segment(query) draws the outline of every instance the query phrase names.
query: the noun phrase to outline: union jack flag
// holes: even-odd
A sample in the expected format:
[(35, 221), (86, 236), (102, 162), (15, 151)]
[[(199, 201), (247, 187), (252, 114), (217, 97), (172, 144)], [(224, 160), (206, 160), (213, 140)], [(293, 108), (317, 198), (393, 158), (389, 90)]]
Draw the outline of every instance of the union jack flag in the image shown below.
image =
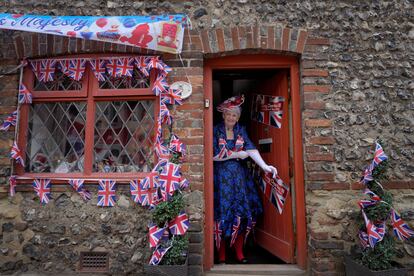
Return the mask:
[(363, 192), (371, 197), (372, 200), (376, 201), (380, 201), (382, 199), (372, 191), (370, 189), (366, 188), (365, 188)]
[(86, 65), (86, 60), (84, 59), (72, 59), (74, 60), (70, 60), (69, 65), (64, 73), (69, 77), (76, 81), (78, 81), (82, 78), (85, 71)]
[(266, 199), (267, 198), (270, 202), (272, 198), (272, 180), (270, 176), (269, 178), (269, 175), (265, 173), (263, 173), (261, 178), (259, 182), (259, 186), (261, 189)]
[(71, 179), (70, 178), (69, 183), (76, 192), (86, 201), (91, 199), (91, 193), (87, 190), (84, 187), (84, 180), (80, 179)]
[(379, 202), (375, 200), (360, 200), (359, 199), (358, 204), (360, 207), (362, 209), (375, 205)]
[(160, 118), (162, 123), (166, 123), (167, 125), (171, 125), (172, 123), (172, 116), (170, 114), (169, 110), (165, 104), (161, 102), (160, 103)]
[(149, 189), (144, 189), (141, 185), (141, 205), (144, 206), (150, 206), (150, 208), (155, 207), (161, 200), (158, 195), (158, 190), (157, 188)]
[(359, 236), (361, 246), (364, 248), (365, 248), (369, 247), (368, 236), (368, 234), (367, 233), (363, 231), (359, 231), (358, 238)]
[(149, 75), (149, 71), (147, 67), (148, 67), (148, 58), (144, 56), (140, 56), (135, 58), (138, 69), (140, 70), (145, 77), (148, 77)]
[(41, 60), (41, 65), (40, 72), (37, 76), (39, 81), (44, 82), (46, 82), (53, 81), (54, 77), (55, 71), (56, 60), (43, 60), (42, 62)]
[(188, 188), (190, 183), (189, 182), (186, 178), (183, 178), (181, 182), (180, 183), (179, 189), (182, 190), (186, 190), (184, 189)]
[(253, 221), (251, 217), (249, 217), (247, 221), (247, 223), (245, 233), (245, 237), (244, 242), (245, 244), (247, 240), (249, 235), (253, 230), (252, 227), (253, 229), (253, 225), (252, 221)]
[(142, 192), (142, 188), (141, 184), (139, 180), (131, 180), (130, 183), (130, 188), (131, 196), (134, 202), (137, 203), (142, 204), (142, 198), (143, 194)]
[(158, 75), (155, 81), (154, 81), (152, 90), (155, 95), (157, 96), (164, 92), (167, 92), (169, 87), (168, 83), (167, 82), (166, 77), (163, 75)]
[(68, 75), (68, 70), (70, 62), (70, 60), (62, 60), (58, 62), (58, 66), (59, 66), (61, 71), (66, 75)]
[(181, 211), (178, 216), (169, 222), (168, 226), (170, 230), (173, 235), (184, 235), (187, 231), (190, 225), (188, 216), (187, 215), (184, 211)]
[(121, 76), (127, 76), (132, 77), (134, 70), (135, 59), (133, 58), (118, 58), (117, 61), (116, 76), (120, 77)]
[(32, 95), (31, 93), (22, 82), (19, 86), (19, 89), (18, 102), (22, 104), (31, 104), (32, 102)]
[(0, 130), (7, 131), (10, 127), (11, 126), (15, 126), (17, 122), (17, 110), (16, 110), (7, 117), (6, 118), (0, 128)]
[(156, 172), (157, 173), (161, 172), (161, 171), (165, 166), (168, 162), (168, 161), (164, 159), (160, 159), (153, 169), (152, 168), (152, 172)]
[(391, 211), (391, 222), (393, 229), (395, 235), (401, 240), (408, 240), (409, 238), (414, 236), (414, 231), (411, 229), (409, 227), (401, 218), (399, 214), (393, 209)]
[(376, 146), (374, 156), (372, 163), (373, 167), (375, 168), (377, 166), (383, 161), (387, 160), (388, 158), (385, 154), (381, 145), (377, 142), (376, 141)]
[(237, 151), (242, 151), (243, 149), (244, 144), (244, 140), (242, 136), (238, 135), (238, 137), (235, 143), (235, 146), (234, 151), (239, 152)]
[(271, 196), (271, 201), (277, 208), (279, 212), (279, 214), (282, 214), (284, 205), (289, 191), (289, 186), (285, 184), (281, 178), (280, 178), (277, 174), (275, 179), (271, 178), (271, 181), (275, 184), (271, 185), (273, 186)]
[(240, 216), (236, 216), (236, 218), (234, 220), (232, 227), (231, 239), (230, 243), (230, 247), (234, 244), (239, 234), (241, 219), (241, 217)]
[(106, 60), (98, 59), (89, 60), (92, 67), (92, 70), (96, 78), (101, 82), (105, 81), (106, 73)]
[(157, 188), (159, 187), (158, 178), (158, 172), (156, 171), (152, 171), (148, 176), (143, 179), (142, 178), (141, 184), (142, 182), (142, 188), (145, 189), (152, 189)]
[(170, 141), (169, 150), (173, 151), (174, 152), (180, 153), (183, 155), (187, 154), (186, 153), (186, 145), (182, 142), (180, 140), (178, 136), (172, 133)]
[(179, 188), (182, 177), (180, 171), (180, 166), (176, 164), (169, 162), (168, 162), (159, 175), (159, 185), (160, 185), (164, 200), (167, 200), (168, 196), (169, 195), (173, 195), (174, 191), (175, 191)]
[(172, 88), (168, 89), (168, 92), (165, 92), (161, 93), (161, 101), (166, 104), (170, 104), (173, 105), (173, 104), (177, 105), (181, 105), (183, 104), (182, 97), (182, 91), (178, 89), (170, 89)]
[(220, 152), (218, 153), (218, 157), (219, 159), (223, 159), (229, 157), (232, 153), (232, 151), (226, 148), (227, 143), (226, 140), (223, 138), (219, 138), (219, 146)]
[(381, 241), (383, 238), (385, 234), (385, 229), (381, 227), (378, 227), (368, 219), (364, 211), (362, 209), (362, 214), (364, 219), (367, 230), (368, 238), (369, 243), (371, 248), (374, 248), (376, 243)]
[(113, 207), (115, 204), (116, 198), (115, 194), (115, 190), (116, 182), (112, 180), (99, 180), (98, 195), (98, 201), (97, 206), (108, 207)]
[(148, 225), (149, 231), (149, 240), (150, 246), (151, 248), (156, 247), (160, 240), (163, 235), (164, 231), (165, 231), (166, 227), (160, 228), (162, 227), (158, 227), (155, 223), (150, 223), (152, 224)]
[(14, 141), (10, 154), (10, 156), (11, 158), (16, 160), (17, 163), (24, 167), (24, 162), (21, 150), (19, 148), (16, 142)]
[(262, 95), (260, 103), (257, 114), (257, 121), (279, 128), (281, 128), (282, 121), (284, 97), (277, 97)]
[(148, 57), (147, 68), (149, 71), (153, 69), (157, 69), (161, 71), (164, 71), (164, 62), (161, 61), (158, 56), (154, 56), (149, 58)]
[(42, 61), (30, 61), (30, 64), (34, 73), (38, 80), (40, 80), (40, 74), (42, 74), (41, 70), (42, 66)]
[(219, 251), (220, 248), (222, 237), (221, 221), (215, 221), (214, 226), (213, 232), (216, 246), (216, 247)]
[(369, 183), (370, 181), (374, 181), (373, 180), (372, 172), (374, 168), (372, 164), (369, 164), (365, 169), (363, 175), (360, 180), (360, 183), (365, 185)]
[(51, 184), (49, 179), (35, 179), (33, 183), (34, 190), (37, 195), (39, 198), (42, 204), (46, 204), (49, 202), (50, 198)]
[(10, 176), (9, 179), (9, 193), (10, 197), (13, 197), (15, 194), (16, 180), (16, 176)]
[(113, 77), (117, 77), (119, 72), (117, 59), (109, 59), (107, 62), (106, 67), (110, 76)]
[(161, 141), (159, 141), (155, 143), (154, 148), (155, 146), (155, 151), (159, 159), (168, 160), (171, 156), (170, 152), (167, 147), (160, 142)]
[(158, 246), (155, 250), (151, 257), (151, 258), (149, 262), (150, 265), (158, 265), (161, 261), (163, 257), (166, 253), (171, 247), (172, 246), (170, 246), (166, 248), (162, 248)]

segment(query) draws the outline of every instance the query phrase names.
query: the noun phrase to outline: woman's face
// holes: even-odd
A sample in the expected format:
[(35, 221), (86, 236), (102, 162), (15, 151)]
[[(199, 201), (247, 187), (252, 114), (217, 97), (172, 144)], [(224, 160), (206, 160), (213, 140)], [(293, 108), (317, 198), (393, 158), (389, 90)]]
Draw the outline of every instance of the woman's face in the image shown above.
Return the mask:
[(226, 111), (223, 113), (224, 123), (227, 128), (233, 128), (236, 123), (238, 122), (239, 118), (239, 114), (235, 112), (227, 111)]

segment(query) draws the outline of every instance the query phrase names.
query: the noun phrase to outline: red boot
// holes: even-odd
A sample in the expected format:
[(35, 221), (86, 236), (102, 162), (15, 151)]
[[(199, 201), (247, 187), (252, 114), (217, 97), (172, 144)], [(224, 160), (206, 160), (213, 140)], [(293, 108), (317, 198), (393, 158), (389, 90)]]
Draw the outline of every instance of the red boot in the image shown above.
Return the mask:
[(240, 234), (236, 239), (235, 243), (234, 244), (235, 251), (237, 260), (239, 263), (245, 264), (248, 262), (243, 253), (244, 238), (244, 234)]
[(219, 255), (219, 263), (225, 263), (226, 259), (226, 244), (224, 240), (225, 239), (221, 240), (220, 244), (219, 253), (218, 251)]

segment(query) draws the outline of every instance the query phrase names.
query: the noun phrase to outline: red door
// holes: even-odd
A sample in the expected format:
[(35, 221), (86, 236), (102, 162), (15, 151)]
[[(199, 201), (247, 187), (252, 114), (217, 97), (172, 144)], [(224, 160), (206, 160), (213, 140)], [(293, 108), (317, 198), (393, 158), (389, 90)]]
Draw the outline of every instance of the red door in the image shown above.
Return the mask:
[[(263, 158), (267, 164), (275, 166), (278, 170), (279, 175), (286, 184), (290, 186), (289, 163), (289, 135), (288, 74), (288, 70), (277, 70), (272, 77), (262, 82), (256, 90), (258, 94), (273, 96), (280, 96), (284, 98), (281, 129), (252, 120), (249, 127), (251, 138), (259, 150)], [(258, 244), (287, 263), (294, 263), (294, 241), (291, 190), (289, 194), (284, 206), (283, 213), (279, 214), (277, 208), (261, 193), (263, 205), (264, 213), (258, 221), (256, 231), (256, 237)]]

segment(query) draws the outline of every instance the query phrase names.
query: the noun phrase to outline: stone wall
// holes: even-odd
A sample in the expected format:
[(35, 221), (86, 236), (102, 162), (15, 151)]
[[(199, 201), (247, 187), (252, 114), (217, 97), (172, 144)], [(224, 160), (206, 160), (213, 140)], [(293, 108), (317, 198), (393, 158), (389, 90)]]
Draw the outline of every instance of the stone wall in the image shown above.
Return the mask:
[[(116, 15), (174, 13), (186, 13), (192, 18), (193, 30), (186, 34), (183, 57), (184, 67), (177, 56), (163, 55), (174, 68), (173, 79), (185, 79), (185, 69), (196, 91), (187, 103), (175, 110), (177, 134), (186, 139), (191, 154), (184, 168), (192, 183), (192, 191), (202, 198), (203, 184), (203, 100), (202, 73), (203, 59), (212, 56), (242, 53), (259, 49), (268, 53), (294, 53), (300, 56), (303, 105), (303, 126), (306, 197), (310, 270), (314, 274), (335, 275), (343, 271), (342, 256), (355, 242), (355, 227), (353, 219), (358, 209), (356, 202), (360, 197), (360, 185), (356, 184), (363, 169), (372, 156), (372, 143), (378, 136), (382, 139), (390, 159), (389, 181), (384, 185), (396, 195), (395, 206), (410, 224), (414, 225), (414, 212), (412, 202), (414, 195), (414, 169), (412, 161), (414, 150), (414, 85), (413, 80), (414, 44), (413, 3), (409, 1), (280, 1), (238, 0), (218, 1), (143, 1), (131, 3), (123, 1), (61, 1), (39, 2), (2, 1), (0, 12), (69, 15)], [(3, 31), (0, 34), (0, 54), (2, 70), (17, 64), (17, 57), (87, 52), (122, 52), (137, 51), (131, 48), (49, 36), (21, 34)], [(14, 110), (17, 76), (13, 75), (0, 79), (1, 100), (0, 113), (5, 115)], [(202, 247), (202, 213), (194, 212), (200, 227), (193, 235), (194, 247), (192, 262), (194, 271), (200, 271)], [(5, 183), (10, 168), (7, 154), (12, 138), (12, 134), (2, 134), (0, 141), (1, 152), (0, 164), (1, 182)], [(20, 226), (14, 226), (12, 232), (4, 231), (10, 229), (9, 219), (0, 217), (4, 233), (17, 233)], [(413, 248), (406, 244), (404, 263), (413, 264)], [(23, 218), (28, 205), (19, 203)], [(304, 37), (300, 34), (306, 35), (306, 44), (299, 43)], [(20, 244), (30, 243), (24, 238)], [(35, 212), (44, 212), (38, 206)], [(2, 199), (4, 205), (8, 199)]]

